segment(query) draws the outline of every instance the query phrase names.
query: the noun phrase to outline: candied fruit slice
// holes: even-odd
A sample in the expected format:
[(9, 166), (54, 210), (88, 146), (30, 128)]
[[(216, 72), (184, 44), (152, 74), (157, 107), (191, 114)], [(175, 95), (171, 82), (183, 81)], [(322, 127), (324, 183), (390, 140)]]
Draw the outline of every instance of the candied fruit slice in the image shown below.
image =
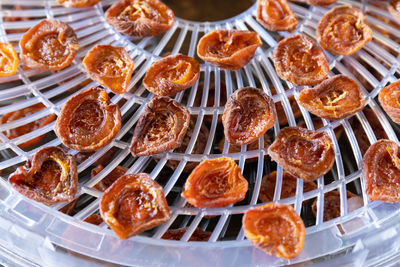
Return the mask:
[(243, 200), (248, 188), (248, 181), (241, 175), (241, 170), (237, 165), (233, 159), (224, 157), (221, 158), (206, 160), (200, 163), (192, 172), (186, 181), (182, 195), (189, 203), (198, 208), (214, 208), (223, 207), (237, 202)]
[(111, 103), (106, 91), (100, 88), (92, 87), (81, 92), (69, 98), (62, 108), (54, 129), (55, 132), (65, 146), (80, 151), (87, 152), (94, 151), (109, 144), (118, 133), (121, 126), (121, 116), (120, 111), (117, 105)]
[(0, 77), (8, 77), (13, 75), (16, 74), (19, 64), (19, 59), (14, 47), (11, 43), (4, 43), (0, 42)]
[(126, 239), (163, 223), (170, 218), (170, 213), (163, 189), (157, 182), (153, 181), (149, 175), (145, 173), (139, 173), (137, 174), (127, 174), (121, 177), (110, 186), (104, 193), (100, 201), (100, 214), (104, 221), (116, 234), (120, 239)]
[(279, 42), (273, 53), (273, 58), (276, 70), (279, 77), (296, 85), (314, 85), (319, 83), (327, 77), (329, 70), (329, 65), (327, 60), (323, 51), (314, 41), (303, 35), (299, 34), (284, 39)]
[(78, 177), (76, 163), (71, 155), (67, 153), (62, 149), (58, 147), (46, 147), (39, 150), (27, 161), (25, 165), (20, 167), (13, 173), (9, 177), (9, 182), (12, 187), (21, 194), (36, 201), (42, 202), (46, 204), (51, 204), (55, 203), (72, 201), (77, 190)]
[(106, 21), (119, 32), (133, 36), (155, 36), (170, 29), (174, 23), (175, 19), (175, 16), (172, 10), (162, 2), (158, 0), (120, 0), (110, 7), (105, 14)]
[(144, 156), (161, 153), (179, 147), (183, 140), (188, 128), (190, 120), (190, 114), (186, 107), (185, 107), (176, 101), (168, 97), (164, 97), (156, 96), (145, 106), (134, 131), (130, 149), (133, 156)]
[(291, 259), (300, 254), (304, 246), (305, 232), (305, 227), (303, 221), (293, 208), (288, 205), (271, 203), (247, 210), (243, 218), (243, 227), (245, 235), (252, 243), (256, 247), (270, 255), (287, 259)]
[(343, 55), (351, 55), (363, 47), (367, 43), (372, 40), (372, 30), (366, 23), (366, 17), (361, 10), (348, 6), (342, 5), (334, 8), (327, 12), (321, 19), (318, 25), (316, 33), (316, 38), (321, 47), (334, 54)]
[(222, 119), (223, 122), (225, 138), (229, 143), (237, 145), (246, 145), (255, 141), (259, 138), (269, 129), (274, 126), (276, 119), (276, 112), (274, 103), (271, 97), (270, 97), (261, 90), (256, 88), (249, 87), (245, 87), (237, 90), (231, 95), (226, 104)]
[(252, 59), (257, 48), (261, 46), (262, 42), (259, 35), (257, 33), (244, 30), (228, 30), (223, 29), (212, 31), (203, 36), (199, 41), (197, 49), (197, 53), (200, 58), (220, 68), (230, 70), (236, 70), (246, 65)]
[(384, 110), (395, 123), (400, 124), (400, 79), (395, 82), (383, 88), (379, 93), (378, 99)]
[[(183, 228), (173, 229), (166, 231), (164, 235), (161, 237), (162, 239), (173, 240), (179, 241), (183, 236), (187, 230), (188, 228), (189, 227), (185, 227)], [(199, 228), (196, 228), (192, 234), (188, 241), (208, 241), (212, 233), (207, 231), (204, 231)]]
[(26, 32), (22, 37), (19, 44), (21, 52), (20, 54), (21, 60), (27, 67), (35, 69), (50, 70), (60, 70), (70, 65), (75, 56), (76, 52), (79, 48), (78, 39), (73, 29), (67, 24), (58, 20), (52, 19), (44, 19)]
[(268, 154), (287, 171), (293, 175), (310, 181), (317, 179), (327, 173), (333, 166), (335, 155), (332, 142), (329, 136), (324, 132), (319, 132), (298, 127), (285, 127), (277, 135), (274, 142), (271, 145), (268, 150)]
[(400, 0), (391, 0), (388, 5), (388, 10), (391, 15), (398, 21), (396, 22), (400, 22)]
[(57, 0), (58, 3), (61, 4), (66, 7), (72, 8), (76, 8), (89, 7), (93, 6), (101, 1), (102, 0)]
[[(104, 191), (114, 183), (117, 179), (125, 174), (128, 170), (129, 169), (122, 166), (118, 166), (115, 168), (107, 175), (100, 181), (94, 186), (94, 188), (100, 191)], [(102, 171), (104, 169), (102, 165), (98, 165), (96, 168), (92, 169), (91, 174), (92, 178)]]
[(306, 0), (307, 4), (317, 6), (325, 6), (330, 5), (336, 3), (337, 0)]
[(298, 25), (298, 21), (287, 0), (257, 0), (257, 21), (267, 29), (271, 31), (292, 31)]
[(347, 76), (341, 75), (336, 75), (321, 82), (320, 84), (313, 88), (302, 90), (298, 98), (299, 103), (309, 111), (319, 117), (331, 120), (339, 120), (354, 114), (363, 109), (365, 102), (365, 97), (361, 90), (361, 89), (357, 82)]
[(86, 55), (82, 62), (88, 74), (94, 79), (102, 85), (108, 88), (116, 94), (121, 94), (125, 93), (128, 87), (134, 67), (134, 62), (123, 47), (114, 47), (110, 45), (96, 45)]

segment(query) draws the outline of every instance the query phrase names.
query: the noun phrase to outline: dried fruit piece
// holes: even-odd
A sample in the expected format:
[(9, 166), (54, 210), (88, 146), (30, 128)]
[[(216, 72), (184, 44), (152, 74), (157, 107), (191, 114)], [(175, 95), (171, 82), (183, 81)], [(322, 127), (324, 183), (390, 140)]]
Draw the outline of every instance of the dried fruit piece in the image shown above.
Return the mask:
[(108, 88), (116, 94), (122, 94), (126, 92), (134, 67), (134, 62), (123, 47), (114, 47), (110, 45), (96, 45), (86, 55), (82, 62), (88, 74), (94, 79), (102, 85)]
[(372, 31), (366, 23), (366, 17), (361, 10), (350, 6), (342, 5), (332, 9), (321, 18), (316, 31), (316, 38), (321, 47), (334, 54), (343, 55), (351, 55), (363, 47), (367, 43), (372, 40)]
[(397, 81), (383, 88), (379, 93), (378, 99), (383, 108), (392, 120), (398, 124), (400, 124), (400, 100), (399, 102), (400, 96), (400, 80), (397, 80)]
[(329, 70), (329, 64), (322, 49), (312, 40), (300, 34), (283, 39), (283, 40), (279, 42), (273, 53), (273, 59), (278, 76), (296, 85), (313, 85), (319, 83), (327, 77)]
[(366, 188), (366, 192), (370, 201), (380, 200), (387, 202), (400, 202), (400, 167), (399, 148), (396, 142), (386, 139), (382, 139), (371, 145), (365, 154), (363, 160), (363, 177)]
[(77, 190), (78, 177), (76, 164), (72, 156), (59, 147), (46, 147), (39, 150), (27, 161), (25, 165), (18, 168), (15, 172), (11, 174), (8, 181), (13, 188), (21, 194), (36, 201), (42, 202), (46, 204), (50, 204), (62, 202), (72, 201)]
[(189, 203), (196, 207), (200, 208), (204, 207), (211, 208), (223, 207), (237, 202), (243, 200), (248, 188), (248, 181), (241, 175), (241, 170), (237, 165), (233, 159), (224, 157), (221, 158), (206, 160), (200, 163), (192, 172), (186, 181), (182, 195)]
[(287, 171), (293, 175), (310, 181), (317, 179), (327, 173), (332, 167), (335, 159), (332, 141), (326, 132), (319, 132), (298, 127), (286, 127), (278, 133), (275, 140), (269, 148), (268, 153), (271, 157)]
[(103, 220), (101, 216), (97, 214), (92, 214), (83, 220), (85, 221), (85, 222), (96, 225), (101, 225), (99, 224), (103, 223)]
[[(257, 140), (247, 145), (247, 151), (258, 150), (259, 148), (259, 141)], [(241, 151), (241, 146), (239, 145), (230, 144), (229, 147), (229, 152), (227, 153), (237, 153)], [(264, 134), (264, 148), (266, 148), (272, 143), (270, 138), (268, 134)], [(221, 153), (223, 152), (223, 151), (225, 139), (224, 137), (218, 144), (218, 147)]]
[(212, 31), (202, 37), (199, 41), (197, 51), (198, 56), (205, 61), (207, 61), (216, 66), (225, 69), (232, 70), (236, 70), (246, 65), (252, 59), (257, 48), (262, 45), (262, 41), (257, 33), (244, 30), (228, 30), (222, 29)]
[(255, 141), (259, 138), (269, 129), (275, 124), (276, 118), (276, 113), (275, 106), (272, 99), (260, 89), (249, 87), (244, 87), (234, 92), (227, 101), (222, 119), (223, 121), (224, 131), (225, 137), (230, 144), (243, 145), (249, 144)]
[(165, 57), (155, 62), (147, 71), (143, 80), (143, 84), (148, 91), (160, 96), (172, 96), (181, 91), (192, 86), (199, 78), (200, 66), (196, 59), (180, 54)]
[(57, 0), (58, 3), (61, 4), (66, 7), (73, 8), (77, 8), (88, 7), (93, 6), (101, 1), (102, 0)]
[(288, 205), (272, 203), (256, 207), (248, 210), (244, 215), (243, 220), (243, 227), (245, 235), (252, 243), (256, 247), (273, 256), (279, 257), (287, 259), (291, 259), (299, 255), (303, 248), (305, 236), (305, 227), (303, 221), (292, 207)]
[[(278, 121), (280, 126), (288, 124), (288, 119), (284, 110), (284, 108), (281, 101), (275, 103), (276, 112)], [(302, 116), (301, 110), (300, 109), (293, 95), (288, 97), (289, 102), (291, 107), (294, 118), (296, 119)], [(276, 90), (274, 87), (270, 87), (270, 91), (273, 96), (277, 94)]]
[(163, 223), (169, 219), (170, 213), (166, 199), (162, 188), (157, 182), (153, 181), (149, 175), (144, 173), (128, 174), (121, 177), (110, 186), (104, 193), (100, 201), (100, 214), (106, 224), (109, 225), (119, 238), (126, 239)]
[(14, 47), (11, 43), (4, 43), (0, 42), (0, 77), (8, 77), (13, 75), (16, 74), (19, 64), (19, 59)]
[(94, 151), (109, 144), (118, 133), (121, 126), (121, 115), (118, 106), (110, 103), (109, 97), (104, 89), (93, 87), (82, 91), (76, 95), (69, 98), (62, 108), (54, 129), (55, 132), (65, 146), (83, 152)]
[(185, 107), (176, 101), (168, 97), (164, 97), (156, 96), (145, 106), (144, 110), (139, 119), (134, 132), (130, 149), (133, 156), (144, 156), (161, 153), (179, 147), (183, 140), (189, 125), (190, 118), (190, 114), (186, 107)]
[(320, 84), (313, 88), (302, 90), (298, 98), (299, 103), (309, 111), (319, 117), (331, 120), (339, 120), (354, 114), (363, 109), (365, 102), (365, 97), (361, 90), (361, 89), (357, 82), (347, 76), (341, 75), (336, 75), (321, 82)]
[[(100, 191), (104, 191), (109, 187), (119, 178), (125, 174), (128, 170), (129, 169), (122, 166), (118, 166), (114, 169), (106, 176), (94, 186), (94, 188)], [(91, 174), (92, 178), (102, 171), (104, 169), (102, 165), (98, 165), (96, 168), (92, 169)]]
[[(21, 126), (3, 132), (9, 139), (13, 139), (31, 132), (48, 124), (52, 122), (56, 117), (54, 113), (49, 115), (41, 118), (37, 120)], [(1, 118), (0, 123), (3, 124), (17, 120), (31, 115), (47, 107), (41, 103), (39, 103), (32, 106), (27, 107), (23, 109), (8, 113), (4, 114)], [(36, 144), (41, 141), (45, 134), (44, 135), (38, 136), (18, 145), (20, 148), (24, 148), (32, 146)]]
[(76, 52), (79, 48), (78, 40), (76, 35), (72, 28), (65, 23), (54, 19), (44, 19), (26, 32), (22, 37), (19, 44), (21, 51), (20, 56), (22, 61), (27, 67), (45, 70), (60, 70), (70, 65), (75, 56)]
[(172, 10), (165, 4), (158, 0), (120, 0), (110, 7), (105, 14), (105, 18), (108, 23), (118, 31), (122, 33), (134, 36), (154, 36), (169, 30), (172, 26), (175, 20), (175, 16)]
[(400, 22), (400, 0), (391, 0), (388, 5), (388, 10), (393, 17), (399, 22)]
[(298, 25), (298, 21), (287, 0), (257, 0), (257, 21), (267, 29), (271, 31), (291, 31)]
[[(173, 240), (179, 241), (183, 236), (187, 230), (189, 228), (187, 227), (183, 227), (185, 228), (173, 229), (169, 230), (165, 232), (165, 234), (161, 237), (162, 239)], [(196, 228), (192, 234), (188, 241), (208, 241), (212, 233), (207, 231), (204, 231), (199, 228)]]
[(317, 6), (325, 6), (330, 5), (336, 2), (338, 0), (306, 0), (307, 4)]

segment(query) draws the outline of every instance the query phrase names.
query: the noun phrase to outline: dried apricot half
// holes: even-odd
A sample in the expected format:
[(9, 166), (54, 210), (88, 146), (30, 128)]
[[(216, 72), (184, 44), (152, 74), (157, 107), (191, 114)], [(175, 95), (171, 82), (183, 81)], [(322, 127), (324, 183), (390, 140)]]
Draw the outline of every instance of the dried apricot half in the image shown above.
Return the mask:
[(16, 74), (19, 64), (19, 59), (14, 47), (11, 43), (1, 43), (0, 41), (0, 77), (8, 77), (13, 75)]
[(190, 114), (186, 107), (185, 107), (176, 101), (168, 97), (164, 97), (156, 96), (145, 106), (136, 126), (131, 143), (131, 152), (135, 157), (140, 156), (144, 156), (161, 153), (178, 147), (181, 145), (189, 125), (190, 119)]
[(388, 10), (391, 15), (399, 22), (400, 22), (400, 0), (391, 0), (388, 5)]
[(197, 48), (197, 53), (200, 58), (220, 68), (230, 70), (236, 70), (246, 65), (252, 59), (257, 48), (261, 46), (262, 42), (259, 35), (257, 33), (244, 30), (228, 30), (223, 29), (212, 31), (202, 37), (199, 41)]
[(13, 188), (23, 195), (34, 200), (48, 204), (72, 201), (77, 190), (78, 177), (76, 163), (72, 156), (59, 147), (46, 147), (39, 150), (27, 161), (25, 165), (20, 167), (13, 173), (9, 177), (9, 183)]
[(248, 188), (248, 183), (241, 173), (241, 170), (233, 159), (224, 157), (221, 158), (206, 160), (200, 163), (192, 172), (186, 181), (182, 195), (191, 205), (200, 208), (214, 208), (223, 207), (237, 202), (243, 200)]
[(134, 36), (154, 36), (169, 30), (172, 26), (175, 20), (175, 16), (172, 10), (162, 2), (158, 0), (120, 0), (110, 7), (105, 14), (105, 18), (108, 23), (118, 31), (122, 33)]
[(291, 31), (298, 25), (298, 21), (287, 0), (257, 0), (257, 21), (267, 29), (271, 31)]
[(274, 103), (271, 97), (270, 97), (260, 89), (249, 87), (244, 87), (236, 91), (231, 95), (226, 104), (222, 119), (223, 122), (225, 138), (229, 143), (239, 145), (244, 145), (252, 143), (262, 136), (267, 130), (274, 126), (276, 119), (276, 112)]
[(287, 259), (291, 259), (300, 254), (304, 246), (305, 232), (305, 227), (301, 218), (291, 206), (282, 204), (272, 203), (257, 207), (247, 210), (243, 217), (243, 227), (245, 235), (252, 243), (256, 247), (264, 251), (270, 255)]
[(274, 51), (273, 56), (274, 63), (277, 73), (282, 79), (290, 82), (296, 85), (302, 86), (303, 85), (314, 85), (319, 83), (327, 77), (329, 70), (329, 64), (322, 49), (314, 41), (303, 35), (299, 34), (284, 39), (279, 42)]
[(55, 132), (65, 146), (82, 152), (94, 151), (109, 144), (118, 133), (121, 126), (121, 114), (118, 106), (114, 104), (110, 104), (110, 100), (106, 91), (100, 88), (92, 87), (81, 92), (69, 98), (62, 108), (54, 129)]
[(316, 38), (321, 47), (334, 54), (343, 55), (351, 55), (363, 47), (367, 43), (372, 40), (372, 30), (366, 23), (366, 17), (361, 10), (350, 6), (342, 5), (332, 9), (321, 18), (316, 31)]
[(268, 150), (268, 154), (287, 171), (293, 175), (310, 181), (317, 179), (327, 173), (333, 166), (335, 155), (332, 142), (329, 136), (324, 132), (319, 132), (298, 127), (285, 127), (277, 135), (274, 142), (271, 145)]
[(21, 52), (20, 55), (22, 62), (29, 68), (48, 70), (60, 70), (70, 65), (75, 56), (76, 52), (79, 48), (78, 39), (73, 29), (65, 23), (54, 19), (44, 19), (26, 32), (22, 37), (19, 44)]
[[(117, 179), (125, 174), (128, 170), (129, 169), (122, 166), (118, 166), (114, 169), (106, 176), (94, 186), (94, 188), (100, 191), (104, 191), (114, 183)], [(92, 178), (102, 171), (105, 168), (101, 165), (98, 165), (97, 167), (91, 170), (91, 176)]]
[(400, 79), (395, 82), (383, 88), (379, 93), (378, 99), (383, 108), (392, 120), (398, 124), (400, 124)]
[(146, 89), (155, 94), (161, 96), (172, 96), (181, 91), (190, 87), (198, 80), (200, 71), (200, 65), (196, 59), (180, 54), (175, 55), (171, 55), (163, 58), (155, 62), (147, 71), (143, 80), (143, 84), (146, 88)]
[(302, 90), (298, 98), (299, 103), (309, 111), (314, 114), (322, 118), (333, 120), (342, 119), (358, 112), (363, 109), (365, 102), (365, 97), (358, 83), (349, 77), (342, 75), (336, 75), (321, 82), (320, 84), (313, 88)]
[(122, 94), (126, 92), (134, 67), (134, 63), (133, 61), (127, 52), (124, 47), (114, 47), (110, 45), (96, 45), (86, 55), (82, 62), (88, 74), (94, 79), (102, 85), (108, 88), (116, 94)]
[(104, 221), (116, 234), (120, 239), (126, 239), (163, 223), (170, 218), (170, 213), (163, 189), (158, 183), (151, 179), (149, 175), (145, 173), (139, 173), (137, 174), (126, 174), (121, 177), (110, 186), (104, 193), (100, 201), (100, 214)]
[[(165, 234), (161, 237), (162, 239), (173, 240), (179, 241), (187, 231), (188, 227), (183, 227), (185, 228), (173, 229), (169, 230), (165, 232)], [(212, 233), (213, 232), (204, 231), (199, 228), (196, 228), (192, 234), (188, 241), (208, 241)]]

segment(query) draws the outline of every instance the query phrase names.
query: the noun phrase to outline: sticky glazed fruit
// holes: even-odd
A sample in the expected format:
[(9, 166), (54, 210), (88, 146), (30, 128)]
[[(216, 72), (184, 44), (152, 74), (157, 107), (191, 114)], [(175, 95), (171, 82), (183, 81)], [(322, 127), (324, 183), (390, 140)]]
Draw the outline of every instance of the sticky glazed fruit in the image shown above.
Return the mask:
[(276, 118), (276, 113), (275, 106), (271, 97), (270, 97), (260, 89), (249, 87), (244, 87), (236, 91), (231, 95), (226, 104), (222, 119), (223, 122), (225, 138), (229, 143), (237, 145), (244, 145), (249, 144), (255, 141), (259, 138), (269, 129), (275, 124)]
[[(161, 237), (162, 239), (173, 240), (179, 241), (187, 231), (188, 227), (183, 227), (185, 228), (173, 229), (169, 230), (165, 232), (165, 234)], [(199, 228), (196, 228), (192, 234), (188, 241), (208, 241), (212, 233), (213, 232), (204, 231)]]
[(161, 153), (178, 147), (181, 145), (189, 125), (190, 119), (190, 114), (186, 107), (185, 107), (176, 101), (168, 97), (164, 97), (156, 96), (145, 106), (134, 131), (130, 149), (133, 156), (144, 156)]
[(182, 195), (191, 205), (200, 208), (214, 208), (223, 207), (237, 202), (243, 200), (248, 188), (248, 181), (241, 175), (241, 170), (237, 165), (233, 159), (224, 157), (221, 158), (206, 160), (200, 163), (192, 172), (186, 181)]
[(329, 136), (324, 132), (319, 132), (298, 127), (285, 127), (277, 135), (274, 141), (268, 150), (268, 154), (287, 171), (293, 175), (310, 181), (317, 179), (327, 173), (332, 167), (335, 159), (333, 145)]
[(11, 174), (8, 181), (15, 190), (29, 198), (47, 204), (72, 201), (77, 190), (78, 177), (76, 163), (71, 155), (67, 153), (62, 149), (58, 147), (46, 147), (39, 150), (27, 161), (25, 165), (18, 168), (15, 172)]
[(257, 16), (256, 18), (259, 23), (267, 29), (271, 31), (290, 31), (294, 30), (298, 23), (298, 21), (287, 0), (257, 0)]
[(319, 83), (327, 77), (329, 70), (329, 65), (327, 60), (323, 51), (314, 41), (303, 35), (299, 34), (289, 37), (288, 37), (279, 42), (273, 53), (273, 59), (276, 70), (279, 77), (296, 85), (302, 86), (305, 85), (314, 85)]
[(167, 202), (165, 198), (163, 189), (157, 182), (153, 181), (149, 175), (144, 173), (128, 174), (121, 177), (110, 186), (104, 193), (100, 201), (100, 214), (104, 221), (116, 234), (120, 239), (126, 239), (163, 223), (170, 218), (170, 213)]
[(117, 94), (122, 94), (126, 92), (134, 69), (134, 62), (123, 47), (114, 47), (110, 45), (96, 45), (86, 55), (82, 62), (88, 74), (95, 80), (112, 91)]
[(237, 70), (248, 64), (253, 57), (256, 49), (262, 45), (262, 41), (257, 33), (244, 30), (228, 30), (222, 29), (212, 31), (203, 36), (199, 41), (197, 48), (197, 53), (200, 58), (220, 68), (230, 70)]
[(383, 88), (379, 93), (378, 99), (383, 108), (392, 120), (398, 124), (400, 124), (400, 80), (397, 80), (397, 81)]
[(175, 16), (172, 10), (162, 2), (158, 0), (120, 0), (110, 7), (105, 14), (105, 18), (108, 23), (118, 31), (125, 34), (133, 36), (155, 36), (168, 30), (171, 28), (175, 20)]
[[(128, 170), (129, 169), (122, 166), (118, 166), (114, 169), (100, 181), (93, 187), (98, 190), (103, 192), (109, 187), (119, 178), (125, 174)], [(101, 165), (98, 165), (97, 167), (91, 170), (91, 178), (92, 178), (102, 171), (105, 168)]]
[(60, 70), (70, 65), (75, 56), (76, 52), (79, 48), (78, 40), (76, 35), (72, 28), (65, 23), (54, 19), (44, 19), (26, 32), (22, 37), (20, 41), (20, 57), (22, 62), (29, 68), (47, 70)]
[(303, 221), (292, 207), (287, 205), (271, 203), (253, 208), (249, 210), (244, 214), (243, 221), (243, 227), (245, 235), (252, 243), (256, 247), (270, 255), (287, 259), (291, 259), (300, 254), (304, 246), (305, 232), (305, 227)]
[(69, 98), (62, 108), (54, 129), (55, 132), (65, 146), (76, 150), (85, 152), (94, 151), (109, 144), (118, 133), (121, 126), (121, 116), (120, 111), (117, 105), (111, 103), (108, 94), (104, 89), (93, 87), (82, 91), (76, 95)]
[(13, 75), (17, 72), (19, 64), (19, 59), (14, 47), (11, 43), (4, 43), (0, 42), (0, 77), (8, 77)]
[(344, 118), (354, 114), (363, 109), (365, 102), (365, 97), (358, 83), (349, 77), (342, 75), (337, 75), (325, 80), (315, 87), (308, 89), (303, 89), (298, 98), (299, 103), (309, 111), (314, 114), (322, 118), (333, 120), (343, 119)]
[(388, 5), (388, 10), (391, 15), (398, 21), (396, 22), (400, 22), (400, 0), (391, 0)]
[(342, 5), (332, 9), (322, 17), (318, 25), (316, 33), (316, 38), (321, 47), (334, 54), (343, 55), (351, 55), (363, 47), (367, 43), (372, 40), (372, 31), (366, 23), (366, 17), (361, 10), (348, 6)]
[(101, 1), (102, 0), (58, 0), (56, 1), (66, 7), (73, 8), (77, 8), (88, 7), (93, 6)]
[(143, 84), (148, 91), (160, 96), (171, 96), (190, 87), (198, 80), (200, 71), (200, 65), (196, 59), (180, 54), (175, 55), (171, 55), (163, 58), (155, 62), (147, 71), (143, 80)]

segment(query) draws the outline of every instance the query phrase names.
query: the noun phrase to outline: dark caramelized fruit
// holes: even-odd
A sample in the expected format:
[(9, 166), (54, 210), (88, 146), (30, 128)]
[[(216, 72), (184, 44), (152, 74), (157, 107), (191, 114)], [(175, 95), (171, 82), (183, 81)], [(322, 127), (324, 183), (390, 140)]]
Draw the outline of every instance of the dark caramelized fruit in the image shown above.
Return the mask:
[(400, 124), (400, 80), (397, 80), (397, 81), (385, 87), (379, 92), (379, 96), (378, 98), (381, 105), (385, 111), (389, 116), (392, 120), (398, 124)]
[(66, 7), (74, 8), (78, 8), (87, 7), (93, 6), (101, 1), (102, 0), (58, 0), (56, 1)]
[(144, 110), (139, 119), (134, 132), (130, 148), (133, 156), (144, 156), (161, 153), (179, 147), (183, 140), (189, 125), (190, 118), (190, 114), (186, 107), (185, 107), (176, 101), (168, 97), (155, 96), (144, 108)]
[(396, 22), (400, 22), (400, 0), (391, 0), (388, 5), (388, 10), (393, 17), (398, 21)]
[(67, 153), (62, 149), (58, 147), (46, 147), (39, 150), (27, 161), (25, 165), (18, 168), (15, 172), (10, 175), (9, 180), (10, 185), (17, 191), (23, 195), (34, 200), (48, 204), (72, 201), (77, 190), (78, 177), (76, 163), (71, 155)]
[(221, 158), (206, 160), (200, 163), (192, 172), (186, 181), (182, 195), (191, 205), (200, 208), (214, 208), (223, 207), (237, 202), (243, 200), (248, 188), (248, 183), (241, 173), (241, 169), (237, 165), (233, 159), (224, 157)]
[(257, 48), (262, 45), (262, 41), (257, 33), (244, 30), (228, 30), (223, 29), (219, 30), (215, 30), (204, 35), (199, 41), (197, 48), (197, 53), (200, 58), (220, 68), (230, 70), (236, 70), (246, 65), (252, 59)]
[(244, 215), (243, 220), (243, 227), (245, 235), (252, 243), (256, 247), (270, 255), (287, 259), (291, 259), (300, 254), (304, 246), (305, 232), (305, 227), (301, 218), (291, 206), (280, 204), (271, 203), (265, 205), (256, 207), (248, 210)]
[(244, 145), (252, 143), (262, 136), (267, 130), (274, 126), (276, 119), (276, 113), (275, 106), (272, 99), (260, 89), (249, 87), (244, 87), (234, 92), (227, 101), (222, 119), (224, 128), (225, 137), (229, 143), (239, 145)]
[[(122, 166), (118, 166), (114, 169), (95, 185), (94, 188), (100, 191), (104, 191), (109, 187), (119, 178), (125, 174), (128, 170), (129, 169)], [(104, 169), (102, 165), (98, 165), (97, 167), (91, 170), (91, 178), (92, 178), (102, 171)]]
[(104, 221), (116, 234), (120, 239), (126, 239), (163, 223), (169, 219), (170, 213), (166, 199), (162, 188), (157, 182), (153, 181), (149, 175), (144, 173), (128, 174), (121, 177), (110, 186), (104, 193), (100, 201), (100, 214)]
[(164, 32), (171, 28), (175, 20), (175, 16), (172, 10), (162, 2), (158, 0), (120, 0), (110, 7), (105, 14), (105, 18), (108, 23), (118, 31), (122, 33), (134, 36), (154, 36)]
[(114, 47), (110, 45), (96, 45), (86, 55), (82, 62), (88, 74), (100, 84), (108, 88), (113, 92), (117, 94), (122, 94), (126, 92), (134, 69), (134, 62), (123, 47)]
[(257, 0), (257, 21), (267, 29), (271, 31), (292, 31), (298, 25), (298, 21), (287, 0)]
[(327, 173), (333, 166), (335, 155), (332, 142), (329, 136), (324, 132), (319, 132), (298, 127), (285, 127), (277, 135), (274, 141), (268, 150), (268, 154), (287, 171), (293, 175), (310, 181), (317, 179)]
[(312, 40), (303, 35), (299, 34), (284, 39), (280, 41), (274, 51), (273, 58), (276, 70), (279, 77), (296, 85), (314, 85), (319, 83), (327, 77), (329, 70), (329, 64), (322, 49)]
[[(186, 231), (187, 231), (188, 227), (183, 227), (185, 228), (173, 229), (169, 230), (165, 232), (165, 233), (162, 237), (162, 239), (173, 240), (179, 241), (182, 238)], [(212, 233), (207, 231), (204, 231), (199, 228), (196, 228), (192, 234), (188, 241), (208, 241)]]
[(79, 48), (78, 40), (76, 35), (72, 28), (65, 23), (54, 19), (44, 19), (26, 32), (22, 37), (20, 41), (20, 47), (21, 51), (20, 54), (21, 60), (28, 68), (47, 70), (60, 70), (70, 65), (75, 56), (76, 52)]
[(69, 98), (62, 108), (54, 129), (55, 132), (65, 146), (82, 152), (94, 151), (109, 144), (118, 133), (121, 126), (121, 115), (118, 106), (114, 104), (110, 104), (110, 100), (106, 91), (100, 88), (92, 87), (81, 92)]
[(0, 41), (0, 77), (7, 77), (16, 74), (19, 64), (19, 60), (18, 55), (15, 50), (13, 45), (10, 43), (1, 43)]

